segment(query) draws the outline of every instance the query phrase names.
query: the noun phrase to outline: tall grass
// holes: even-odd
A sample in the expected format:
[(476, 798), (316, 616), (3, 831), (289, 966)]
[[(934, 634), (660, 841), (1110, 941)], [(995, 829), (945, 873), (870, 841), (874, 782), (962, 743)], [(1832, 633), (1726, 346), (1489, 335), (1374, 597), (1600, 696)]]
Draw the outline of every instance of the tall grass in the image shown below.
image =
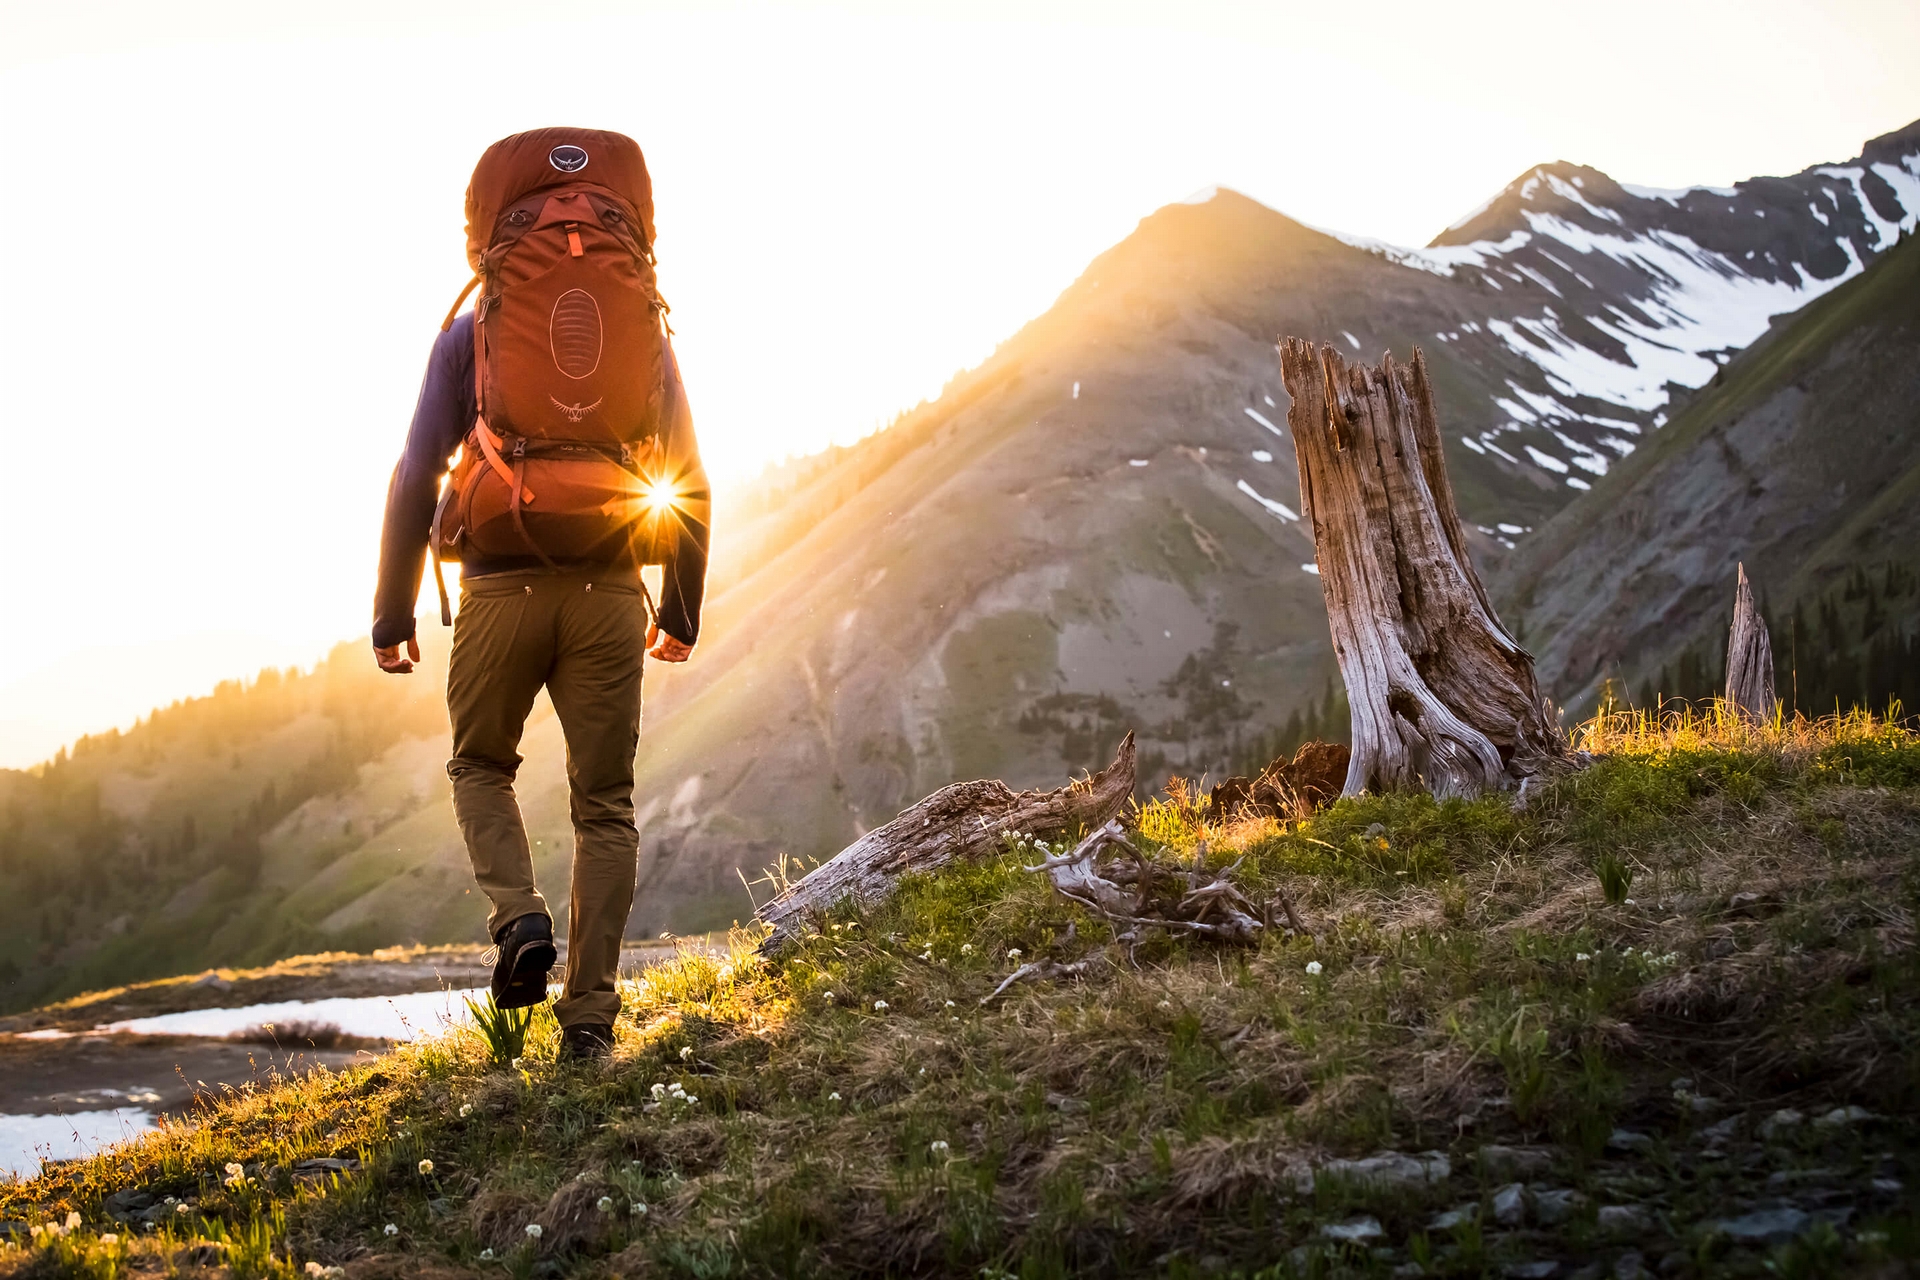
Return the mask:
[(490, 990), (483, 1000), (465, 996), (464, 1001), (472, 1018), (474, 1030), (486, 1047), (488, 1058), (495, 1066), (515, 1065), (524, 1054), (529, 1031), (535, 1017), (535, 1008), (531, 1006), (513, 1009), (500, 1008)]

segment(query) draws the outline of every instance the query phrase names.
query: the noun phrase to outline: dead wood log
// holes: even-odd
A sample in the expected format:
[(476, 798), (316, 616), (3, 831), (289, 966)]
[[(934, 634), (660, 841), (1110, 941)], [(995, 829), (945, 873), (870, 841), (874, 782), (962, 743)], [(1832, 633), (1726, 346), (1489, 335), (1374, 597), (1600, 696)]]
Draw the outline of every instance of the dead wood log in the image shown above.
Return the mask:
[(1752, 721), (1770, 722), (1775, 714), (1776, 695), (1769, 633), (1764, 619), (1755, 605), (1750, 583), (1742, 563), (1738, 568), (1735, 602), (1728, 644), (1725, 701), (1740, 714)]
[(1409, 369), (1384, 356), (1380, 367), (1347, 366), (1335, 350), (1287, 337), (1279, 349), (1299, 470), (1301, 498), (1311, 518), (1320, 578), (1351, 713), (1352, 752), (1344, 794), (1421, 786), (1442, 798), (1505, 787), (1572, 761), (1571, 752), (1536, 689), (1532, 659), (1500, 622), (1470, 559), (1446, 471), (1426, 366), (1417, 346)]
[(762, 951), (774, 950), (796, 935), (805, 919), (850, 898), (865, 903), (884, 897), (902, 875), (930, 871), (952, 862), (978, 857), (1009, 833), (1046, 833), (1102, 826), (1134, 795), (1137, 748), (1130, 731), (1120, 744), (1113, 762), (1103, 771), (1055, 790), (1014, 792), (999, 780), (971, 781), (948, 786), (918, 802), (890, 822), (866, 834), (763, 905), (756, 916), (774, 930), (761, 944)]

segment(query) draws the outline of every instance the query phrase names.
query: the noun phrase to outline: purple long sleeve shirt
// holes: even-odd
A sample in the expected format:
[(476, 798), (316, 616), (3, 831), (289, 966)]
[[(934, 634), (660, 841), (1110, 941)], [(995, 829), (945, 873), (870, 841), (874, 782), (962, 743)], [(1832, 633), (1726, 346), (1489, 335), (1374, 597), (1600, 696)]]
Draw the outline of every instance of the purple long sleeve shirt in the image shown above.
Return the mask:
[[(477, 414), (473, 380), (473, 318), (469, 311), (435, 340), (403, 453), (390, 481), (381, 545), (371, 642), (377, 647), (397, 646), (416, 634), (415, 608), (424, 568), (429, 532), (442, 478)], [(688, 519), (665, 566), (658, 618), (662, 630), (690, 646), (698, 640), (709, 536), (707, 522)], [(676, 412), (665, 433), (666, 454), (675, 461), (682, 488), (704, 513), (708, 499), (707, 486), (677, 365), (669, 352), (668, 370)], [(465, 577), (544, 567), (538, 556), (489, 558), (469, 557), (462, 563)]]

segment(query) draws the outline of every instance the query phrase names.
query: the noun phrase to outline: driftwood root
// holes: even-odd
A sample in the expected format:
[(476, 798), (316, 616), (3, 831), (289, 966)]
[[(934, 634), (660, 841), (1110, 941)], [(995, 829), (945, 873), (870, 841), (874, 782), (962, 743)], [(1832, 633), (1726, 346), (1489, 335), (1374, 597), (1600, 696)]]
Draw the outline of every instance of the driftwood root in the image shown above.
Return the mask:
[(1137, 945), (1146, 930), (1158, 929), (1237, 944), (1256, 944), (1271, 926), (1276, 910), (1284, 915), (1287, 928), (1302, 935), (1308, 932), (1291, 898), (1282, 891), (1275, 900), (1257, 907), (1233, 881), (1240, 862), (1217, 872), (1201, 868), (1199, 856), (1190, 867), (1171, 866), (1149, 859), (1127, 836), (1117, 820), (1110, 820), (1089, 834), (1073, 850), (1024, 869), (1048, 876), (1054, 890), (1110, 924), (1119, 941)]

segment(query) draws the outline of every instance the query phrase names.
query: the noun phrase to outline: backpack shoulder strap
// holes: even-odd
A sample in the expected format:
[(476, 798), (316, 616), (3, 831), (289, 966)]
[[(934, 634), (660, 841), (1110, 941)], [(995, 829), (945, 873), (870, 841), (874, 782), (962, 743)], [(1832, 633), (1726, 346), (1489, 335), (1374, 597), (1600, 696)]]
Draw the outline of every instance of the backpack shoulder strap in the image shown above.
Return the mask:
[(481, 276), (477, 271), (473, 277), (460, 292), (445, 318), (441, 327), (442, 333), (450, 330), (461, 306), (474, 289), (481, 281)]

